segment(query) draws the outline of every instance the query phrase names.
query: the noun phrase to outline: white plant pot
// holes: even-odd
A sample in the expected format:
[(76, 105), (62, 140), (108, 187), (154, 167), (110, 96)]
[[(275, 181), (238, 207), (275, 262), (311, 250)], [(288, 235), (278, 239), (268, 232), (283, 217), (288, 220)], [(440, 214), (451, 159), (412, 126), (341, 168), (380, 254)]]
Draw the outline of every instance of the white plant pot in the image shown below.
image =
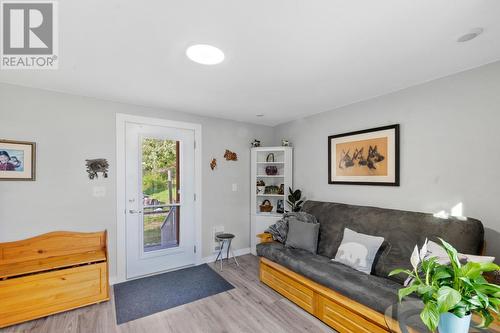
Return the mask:
[(441, 313), (438, 328), (439, 333), (465, 333), (469, 332), (469, 330), (471, 319), (471, 314), (468, 315), (461, 318), (451, 313), (447, 312), (448, 313)]

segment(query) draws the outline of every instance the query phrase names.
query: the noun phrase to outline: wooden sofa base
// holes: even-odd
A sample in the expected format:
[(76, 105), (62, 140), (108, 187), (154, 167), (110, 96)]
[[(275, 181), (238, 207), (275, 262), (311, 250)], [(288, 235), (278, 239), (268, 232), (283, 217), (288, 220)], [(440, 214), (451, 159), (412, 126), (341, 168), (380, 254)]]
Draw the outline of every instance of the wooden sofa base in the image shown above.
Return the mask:
[(339, 332), (385, 333), (390, 332), (386, 325), (384, 315), (372, 309), (302, 276), (284, 267), (265, 258), (260, 258), (260, 281), (264, 283), (314, 316)]

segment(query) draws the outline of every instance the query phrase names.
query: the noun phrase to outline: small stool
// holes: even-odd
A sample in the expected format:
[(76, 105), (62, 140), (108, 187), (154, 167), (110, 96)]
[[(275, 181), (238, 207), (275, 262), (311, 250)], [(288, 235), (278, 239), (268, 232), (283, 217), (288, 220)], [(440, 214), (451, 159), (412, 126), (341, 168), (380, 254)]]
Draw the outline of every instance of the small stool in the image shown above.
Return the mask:
[(219, 252), (215, 261), (215, 264), (217, 264), (217, 259), (218, 261), (220, 256), (220, 268), (222, 272), (223, 253), (224, 245), (225, 244), (227, 244), (227, 253), (226, 258), (229, 262), (229, 253), (230, 251), (235, 261), (236, 265), (239, 266), (239, 264), (234, 253), (231, 248), (231, 243), (232, 241), (235, 237), (235, 235), (228, 233), (223, 233), (215, 236), (216, 239), (219, 243)]

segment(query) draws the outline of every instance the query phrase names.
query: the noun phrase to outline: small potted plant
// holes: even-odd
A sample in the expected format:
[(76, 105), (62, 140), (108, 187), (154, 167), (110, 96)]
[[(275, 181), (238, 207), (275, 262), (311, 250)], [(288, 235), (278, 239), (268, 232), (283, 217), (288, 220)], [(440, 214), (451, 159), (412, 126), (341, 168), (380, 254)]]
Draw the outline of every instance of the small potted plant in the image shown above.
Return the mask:
[(427, 240), (420, 250), (416, 246), (410, 259), (414, 270), (402, 269), (397, 269), (391, 272), (389, 276), (404, 273), (412, 279), (407, 286), (399, 290), (398, 294), (400, 302), (404, 297), (414, 293), (420, 297), (424, 304), (420, 317), (424, 324), (432, 331), (438, 328), (439, 333), (468, 333), (472, 313), (477, 313), (482, 319), (480, 327), (484, 328), (489, 326), (494, 320), (492, 313), (498, 313), (500, 302), (500, 286), (489, 282), (481, 275), (485, 272), (497, 271), (500, 267), (493, 263), (485, 263), (469, 262), (462, 264), (459, 260), (457, 250), (440, 238), (442, 246), (446, 252), (450, 262), (446, 264), (439, 263), (436, 257), (426, 258), (427, 250)]
[(292, 212), (298, 212), (301, 210), (304, 199), (301, 199), (302, 195), (302, 193), (300, 189), (293, 190), (289, 186), (289, 193), (287, 202), (291, 208)]

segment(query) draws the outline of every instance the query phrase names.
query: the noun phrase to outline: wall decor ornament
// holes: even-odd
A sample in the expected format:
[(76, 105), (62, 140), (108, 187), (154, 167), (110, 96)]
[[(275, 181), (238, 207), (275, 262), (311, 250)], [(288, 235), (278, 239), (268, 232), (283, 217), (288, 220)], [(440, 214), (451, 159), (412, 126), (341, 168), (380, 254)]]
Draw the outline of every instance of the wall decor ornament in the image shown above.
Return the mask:
[(225, 151), (224, 158), (228, 161), (236, 161), (238, 160), (237, 155), (236, 153), (231, 151), (227, 149)]
[(213, 157), (210, 163), (210, 167), (212, 171), (213, 170), (217, 167), (217, 160), (214, 158)]
[(100, 159), (87, 159), (86, 162), (87, 171), (89, 179), (99, 178), (98, 177), (98, 173), (102, 173), (103, 177), (106, 178), (108, 177), (108, 172), (109, 164), (107, 160), (102, 158)]
[(251, 143), (251, 147), (253, 148), (260, 147), (261, 145), (261, 141), (256, 139), (254, 139)]
[(399, 186), (399, 124), (346, 133), (334, 135), (328, 137), (328, 184), (376, 185), (393, 186)]
[(34, 142), (17, 141), (7, 140), (0, 140), (0, 180), (23, 180), (34, 181), (35, 179), (36, 145)]

